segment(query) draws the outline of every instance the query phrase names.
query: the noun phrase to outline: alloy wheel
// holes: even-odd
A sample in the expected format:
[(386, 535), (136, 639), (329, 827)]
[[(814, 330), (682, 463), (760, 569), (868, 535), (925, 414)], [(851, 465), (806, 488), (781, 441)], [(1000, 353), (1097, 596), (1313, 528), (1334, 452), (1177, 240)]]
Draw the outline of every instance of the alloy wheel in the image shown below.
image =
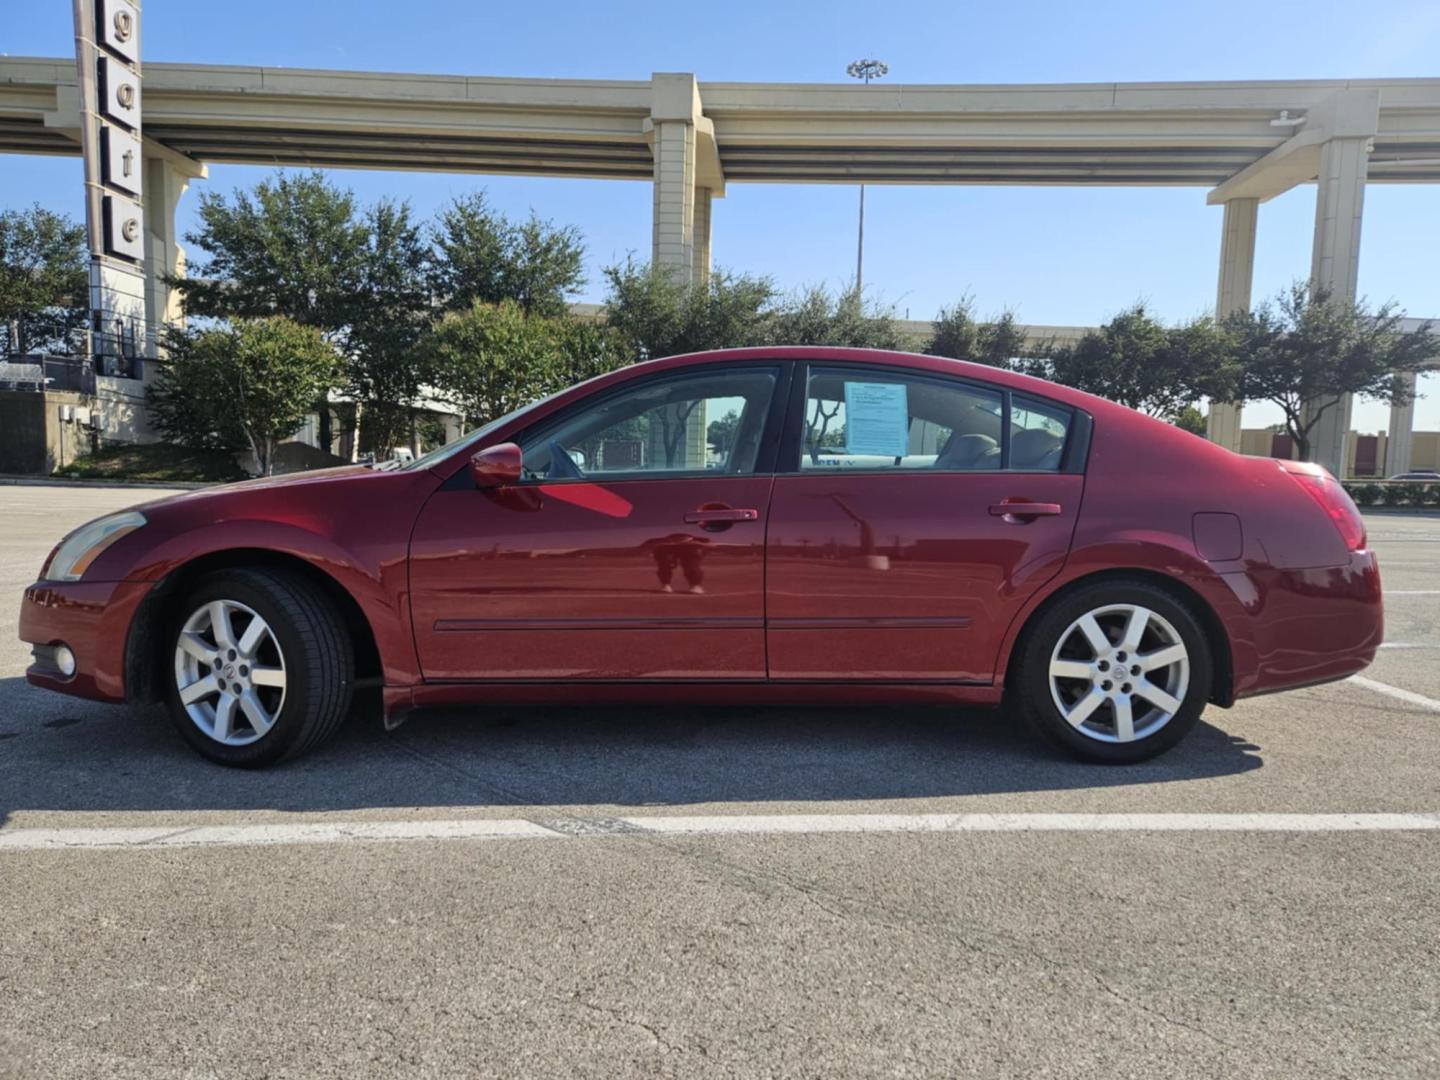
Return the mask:
[(1156, 612), (1139, 604), (1112, 604), (1092, 610), (1074, 620), (1060, 636), (1051, 655), (1048, 674), (1051, 697), (1064, 720), (1084, 736), (1101, 742), (1126, 743), (1152, 736), (1167, 724), (1181, 708), (1189, 686), (1190, 660), (1184, 641), (1171, 623)]
[(181, 704), (197, 728), (212, 740), (230, 747), (253, 744), (271, 730), (284, 705), (286, 686), (286, 663), (278, 640), (267, 621), (251, 608), (237, 602), (223, 599), (210, 601), (193, 611), (179, 632), (174, 657), (175, 682)]

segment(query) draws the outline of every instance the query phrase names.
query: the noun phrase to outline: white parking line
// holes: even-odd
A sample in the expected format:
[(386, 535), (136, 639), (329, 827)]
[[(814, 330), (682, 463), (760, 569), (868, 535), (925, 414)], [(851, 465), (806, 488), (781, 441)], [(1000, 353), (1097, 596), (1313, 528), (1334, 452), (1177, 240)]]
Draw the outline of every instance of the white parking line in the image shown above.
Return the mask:
[(753, 835), (857, 833), (1172, 832), (1219, 832), (1292, 833), (1440, 831), (1440, 813), (1409, 813), (1112, 813), (823, 814), (698, 816), (572, 817), (552, 819), (460, 819), (405, 822), (333, 822), (182, 827), (30, 828), (0, 830), (0, 851), (131, 850), (307, 844), (388, 843), (408, 841), (590, 838), (643, 835)]
[(1382, 595), (1386, 597), (1395, 596), (1425, 596), (1440, 595), (1440, 590), (1384, 590)]
[(1435, 712), (1440, 712), (1440, 701), (1423, 695), (1359, 675), (1349, 677), (1348, 681), (1380, 694)]

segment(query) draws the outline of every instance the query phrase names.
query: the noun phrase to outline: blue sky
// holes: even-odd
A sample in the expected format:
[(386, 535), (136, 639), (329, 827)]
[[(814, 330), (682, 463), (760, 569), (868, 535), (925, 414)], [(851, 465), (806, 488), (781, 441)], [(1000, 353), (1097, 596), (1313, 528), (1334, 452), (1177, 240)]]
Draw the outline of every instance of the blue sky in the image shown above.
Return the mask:
[[(702, 80), (839, 81), (849, 60), (873, 55), (889, 62), (892, 82), (1050, 82), (1440, 76), (1440, 3), (1268, 0), (1189, 2), (888, 2), (679, 4), (626, 2), (501, 4), (472, 0), (352, 0), (348, 3), (256, 0), (240, 5), (144, 0), (143, 48), (147, 60), (473, 74), (644, 79), (653, 71), (692, 71)], [(1198, 314), (1213, 305), (1221, 211), (1205, 205), (1203, 189), (871, 187), (867, 196), (866, 289), (914, 318), (930, 318), (941, 305), (969, 292), (983, 313), (1010, 307), (1026, 322), (1092, 323), (1141, 298), (1167, 320)], [(821, 281), (838, 286), (853, 273), (856, 192), (851, 187), (732, 184), (714, 209), (713, 249), (716, 265), (770, 274), (787, 289)], [(504, 210), (580, 225), (588, 239), (590, 283), (584, 299), (601, 299), (600, 268), (632, 252), (648, 256), (651, 190), (642, 183), (344, 171), (334, 175), (364, 198), (404, 196), (424, 215), (456, 194), (483, 186)], [(1359, 285), (1372, 301), (1394, 300), (1413, 314), (1440, 316), (1440, 185), (1370, 185), (1367, 195)], [(1260, 208), (1255, 293), (1261, 297), (1308, 273), (1315, 188), (1305, 185)], [(0, 156), (0, 207), (37, 203), (78, 216), (83, 212), (78, 160)], [(0, 53), (67, 57), (74, 51), (69, 4), (28, 0), (11, 6), (0, 26)], [(1440, 429), (1440, 377), (1424, 379), (1416, 427)], [(212, 165), (209, 190), (252, 184), (266, 169)], [(1360, 405), (1355, 423), (1363, 431), (1384, 427), (1385, 408)], [(181, 205), (182, 229), (193, 219), (196, 184)], [(1257, 406), (1247, 411), (1247, 426), (1275, 418)]]

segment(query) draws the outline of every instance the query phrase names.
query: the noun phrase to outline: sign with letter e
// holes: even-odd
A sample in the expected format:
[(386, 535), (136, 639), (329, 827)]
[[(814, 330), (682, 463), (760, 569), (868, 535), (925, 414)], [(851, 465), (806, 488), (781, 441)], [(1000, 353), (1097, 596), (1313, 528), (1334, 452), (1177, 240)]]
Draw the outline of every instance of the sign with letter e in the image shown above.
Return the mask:
[(104, 233), (106, 253), (141, 262), (144, 258), (144, 243), (141, 208), (139, 203), (120, 195), (106, 193), (103, 200)]

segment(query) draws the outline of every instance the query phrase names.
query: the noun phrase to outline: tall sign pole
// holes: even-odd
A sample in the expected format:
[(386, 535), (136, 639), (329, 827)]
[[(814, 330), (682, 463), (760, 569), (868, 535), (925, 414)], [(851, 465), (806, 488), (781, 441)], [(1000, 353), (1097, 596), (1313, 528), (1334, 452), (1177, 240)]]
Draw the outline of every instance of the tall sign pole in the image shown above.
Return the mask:
[(137, 360), (145, 345), (145, 239), (141, 134), (140, 15), (138, 0), (73, 0), (85, 183), (87, 236), (90, 253), (89, 304), (91, 315), (91, 355), (99, 374), (139, 377)]

